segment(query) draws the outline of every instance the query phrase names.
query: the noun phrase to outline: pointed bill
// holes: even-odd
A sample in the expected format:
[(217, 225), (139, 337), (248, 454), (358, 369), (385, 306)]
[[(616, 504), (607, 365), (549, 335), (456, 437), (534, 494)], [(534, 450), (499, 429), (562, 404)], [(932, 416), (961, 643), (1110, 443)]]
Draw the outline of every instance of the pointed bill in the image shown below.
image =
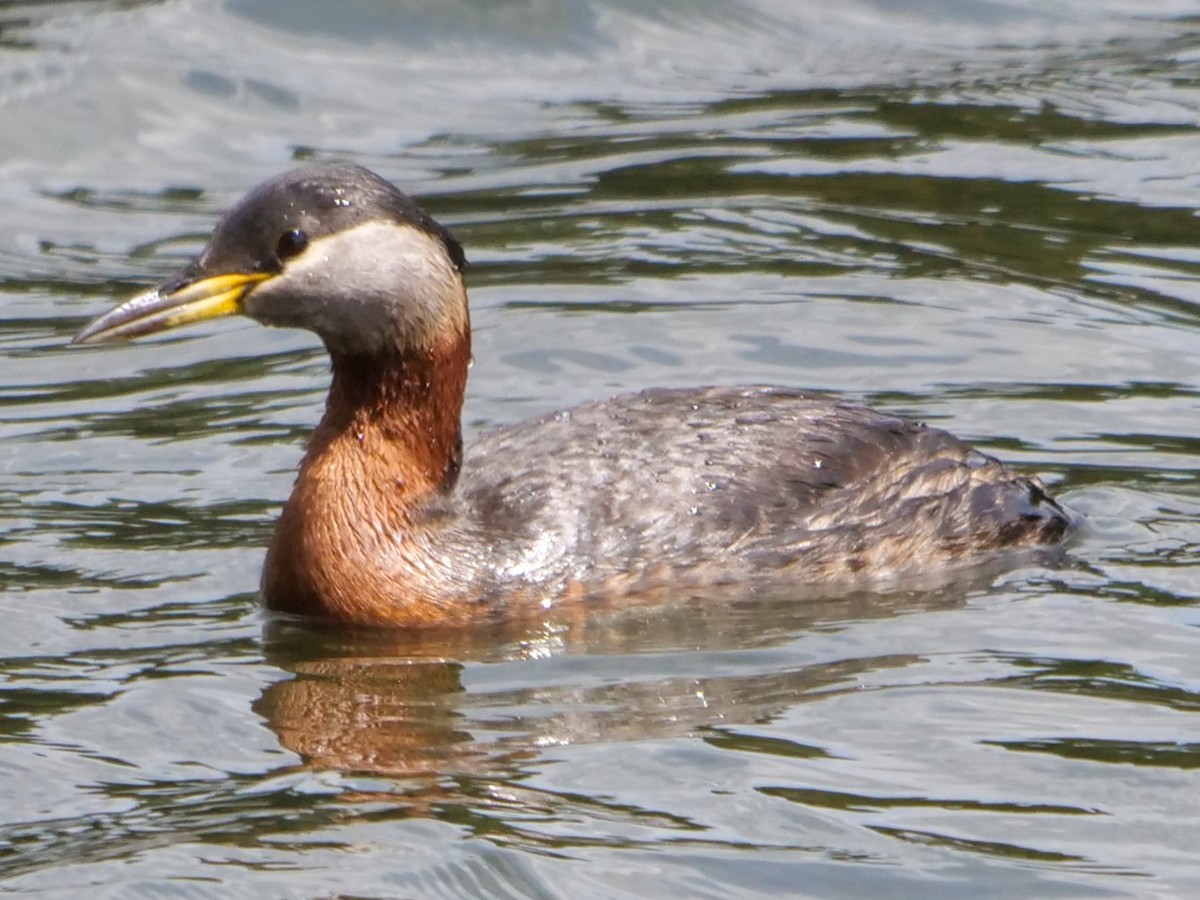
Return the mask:
[(176, 290), (165, 293), (160, 287), (139, 294), (112, 310), (94, 319), (73, 337), (72, 344), (84, 344), (131, 338), (162, 331), (200, 321), (242, 313), (242, 300), (254, 286), (272, 276), (268, 273), (238, 273), (212, 276), (186, 285)]

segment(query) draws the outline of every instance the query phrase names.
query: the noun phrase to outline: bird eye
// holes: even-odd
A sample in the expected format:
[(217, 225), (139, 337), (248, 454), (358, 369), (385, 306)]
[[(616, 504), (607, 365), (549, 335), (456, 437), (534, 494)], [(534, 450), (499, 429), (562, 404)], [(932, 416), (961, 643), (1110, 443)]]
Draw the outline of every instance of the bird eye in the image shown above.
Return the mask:
[(277, 258), (282, 261), (293, 257), (301, 253), (306, 247), (308, 243), (308, 236), (302, 229), (292, 229), (283, 233), (279, 239), (276, 249)]

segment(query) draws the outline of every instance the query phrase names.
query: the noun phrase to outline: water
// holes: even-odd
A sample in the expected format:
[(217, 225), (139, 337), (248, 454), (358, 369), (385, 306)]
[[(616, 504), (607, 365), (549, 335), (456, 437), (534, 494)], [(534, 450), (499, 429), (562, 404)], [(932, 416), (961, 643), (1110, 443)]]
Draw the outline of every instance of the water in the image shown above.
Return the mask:
[[(624, 2), (620, 0), (308, 4), (247, 1), (102, 2), (0, 3), (0, 668), (0, 891), (65, 897), (600, 896), (1179, 896), (1195, 894), (1200, 713), (1196, 337), (1200, 296), (1200, 33), (1191, 2), (871, 2)], [(1062, 565), (976, 572), (935, 588), (814, 601), (738, 594), (483, 633), (353, 636), (265, 620), (254, 599), (263, 547), (326, 388), (327, 366), (312, 337), (230, 321), (128, 345), (73, 351), (63, 345), (86, 318), (176, 267), (245, 188), (302, 160), (362, 161), (411, 190), (468, 246), (476, 355), (466, 413), (469, 431), (651, 383), (776, 382), (825, 389), (945, 425), (1043, 478), (1089, 522)]]

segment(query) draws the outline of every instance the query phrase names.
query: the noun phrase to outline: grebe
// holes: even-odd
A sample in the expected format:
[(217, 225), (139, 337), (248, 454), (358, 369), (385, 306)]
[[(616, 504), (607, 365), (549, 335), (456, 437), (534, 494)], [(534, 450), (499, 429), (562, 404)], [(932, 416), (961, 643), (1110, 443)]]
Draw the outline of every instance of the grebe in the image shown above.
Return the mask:
[(325, 411), (311, 438), (267, 553), (260, 590), (267, 608), (357, 625), (420, 627), (488, 621), (566, 602), (772, 578), (799, 585), (865, 582), (1061, 541), (1073, 521), (1034, 478), (1023, 477), (944, 431), (859, 406), (780, 387), (653, 388), (490, 431), (463, 451), (460, 417), (471, 354), (463, 252), (455, 238), (388, 181), (357, 165), (323, 165), (283, 174), (257, 187), (223, 216), (202, 253), (174, 277), (92, 321), (74, 339), (75, 344), (127, 338), (238, 312), (267, 325), (306, 328), (321, 337), (332, 361), (332, 381)]

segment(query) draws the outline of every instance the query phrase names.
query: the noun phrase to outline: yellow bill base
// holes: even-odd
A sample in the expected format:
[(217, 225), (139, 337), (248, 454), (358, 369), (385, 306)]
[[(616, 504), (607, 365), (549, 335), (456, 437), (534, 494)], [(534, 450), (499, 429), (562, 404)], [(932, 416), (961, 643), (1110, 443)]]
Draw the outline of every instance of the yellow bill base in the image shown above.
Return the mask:
[(238, 273), (214, 276), (195, 282), (169, 294), (164, 294), (157, 288), (138, 295), (92, 321), (75, 336), (72, 343), (83, 344), (131, 338), (175, 328), (196, 322), (242, 313), (242, 300), (251, 288), (272, 276), (268, 273)]

